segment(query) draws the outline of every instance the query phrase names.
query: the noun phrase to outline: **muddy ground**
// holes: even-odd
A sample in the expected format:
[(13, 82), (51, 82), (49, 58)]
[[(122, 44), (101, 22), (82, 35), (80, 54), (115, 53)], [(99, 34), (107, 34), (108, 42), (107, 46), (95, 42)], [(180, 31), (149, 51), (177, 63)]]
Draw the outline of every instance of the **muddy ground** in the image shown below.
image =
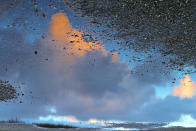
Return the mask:
[[(112, 129), (103, 129), (93, 128), (95, 129), (89, 128), (71, 128), (67, 129), (59, 128), (42, 128), (38, 127), (35, 125), (31, 124), (15, 123), (0, 123), (0, 131), (106, 131), (115, 130), (111, 128), (113, 127), (110, 128)], [(145, 129), (145, 131), (196, 131), (196, 128), (185, 128), (177, 127), (173, 127), (171, 128), (165, 128), (149, 129)], [(120, 127), (118, 130), (120, 131)], [(139, 130), (141, 129), (137, 129), (137, 131)]]

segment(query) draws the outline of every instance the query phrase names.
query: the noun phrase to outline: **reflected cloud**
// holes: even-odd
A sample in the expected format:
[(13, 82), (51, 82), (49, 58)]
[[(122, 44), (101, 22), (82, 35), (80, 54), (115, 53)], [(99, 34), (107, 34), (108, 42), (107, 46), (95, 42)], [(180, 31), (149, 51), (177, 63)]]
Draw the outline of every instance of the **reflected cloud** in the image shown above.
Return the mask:
[(102, 120), (99, 120), (92, 118), (87, 121), (78, 120), (76, 117), (72, 116), (61, 116), (53, 115), (50, 115), (46, 116), (40, 116), (39, 118), (39, 122), (42, 123), (48, 123), (63, 124), (74, 125), (80, 127), (89, 127), (104, 126), (105, 124), (106, 123)]
[(174, 88), (173, 92), (173, 96), (177, 96), (181, 98), (192, 98), (194, 96), (194, 92), (196, 88), (196, 87), (195, 83), (191, 80), (190, 76), (186, 75), (185, 78), (180, 81), (180, 85)]
[(186, 127), (187, 128), (196, 127), (196, 121), (191, 115), (183, 114), (181, 115), (179, 120), (175, 122), (171, 122), (167, 125), (164, 127)]
[[(88, 42), (85, 40), (84, 35), (83, 33), (73, 28), (72, 27), (70, 23), (68, 18), (65, 13), (58, 13), (53, 15), (51, 20), (50, 23), (49, 33), (51, 34), (51, 38), (55, 40), (59, 43), (60, 47), (61, 48), (65, 50), (68, 55), (80, 56), (84, 56), (87, 50), (88, 51), (98, 51), (102, 52), (106, 57), (108, 54), (102, 45), (100, 45), (92, 41), (88, 41)], [(116, 58), (113, 59), (117, 60)]]
[(100, 124), (104, 125), (106, 123), (102, 120), (99, 120), (92, 118), (88, 120), (88, 123), (93, 124)]

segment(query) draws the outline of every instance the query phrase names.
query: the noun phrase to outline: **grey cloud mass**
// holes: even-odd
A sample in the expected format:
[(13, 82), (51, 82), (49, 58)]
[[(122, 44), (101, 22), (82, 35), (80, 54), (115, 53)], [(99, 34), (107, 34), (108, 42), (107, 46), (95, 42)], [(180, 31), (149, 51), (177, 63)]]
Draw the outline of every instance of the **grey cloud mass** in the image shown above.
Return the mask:
[[(99, 51), (87, 51), (85, 55), (80, 57), (69, 55), (62, 48), (56, 40), (51, 39), (47, 31), (50, 19), (53, 14), (58, 12), (61, 7), (56, 1), (47, 1), (40, 0), (38, 6), (35, 1), (18, 0), (3, 0), (0, 5), (0, 80), (7, 81), (15, 87), (21, 86), (20, 91), (25, 95), (19, 97), (18, 101), (0, 102), (0, 120), (3, 119), (17, 118), (36, 119), (40, 116), (46, 116), (52, 114), (49, 109), (52, 107), (56, 109), (56, 115), (72, 115), (79, 119), (84, 120), (91, 118), (104, 119), (113, 119), (137, 121), (146, 121), (165, 122), (178, 120), (182, 113), (191, 115), (196, 118), (195, 96), (191, 99), (182, 99), (173, 96), (169, 96), (164, 99), (157, 99), (154, 88), (163, 88), (167, 86), (168, 82), (172, 82), (173, 73), (168, 67), (159, 63), (166, 62), (166, 56), (163, 60), (160, 54), (154, 53), (152, 58), (148, 57), (141, 63), (137, 64), (132, 68), (128, 63), (119, 61), (117, 62), (112, 61), (112, 54), (104, 55)], [(70, 22), (74, 22), (73, 27), (82, 24), (83, 21), (77, 20), (78, 18), (73, 18), (73, 12), (68, 12), (63, 6), (62, 12), (67, 12), (67, 17), (71, 16)], [(0, 95), (3, 93), (0, 88)]]
[(170, 122), (179, 120), (181, 114), (187, 114), (192, 115), (192, 117), (196, 118), (196, 107), (195, 103), (196, 101), (195, 97), (191, 99), (190, 98), (182, 99), (178, 97), (173, 96), (169, 96), (164, 99), (154, 99), (154, 101), (148, 104), (147, 104), (133, 113), (130, 114), (130, 117), (134, 118), (135, 121), (140, 121), (159, 122)]
[[(111, 117), (120, 116), (127, 111), (137, 108), (154, 95), (154, 90), (150, 83), (143, 84), (137, 76), (130, 73), (130, 68), (128, 64), (121, 62), (112, 62), (112, 55), (105, 56), (99, 51), (88, 52), (83, 56), (77, 58), (73, 64), (68, 63), (72, 56), (65, 56), (63, 51), (56, 48), (55, 44), (47, 40), (36, 40), (34, 44), (26, 43), (22, 33), (11, 30), (0, 30), (3, 35), (0, 42), (0, 78), (5, 80), (16, 81), (20, 83), (25, 83), (23, 90), (25, 94), (22, 104), (14, 103), (0, 103), (1, 109), (0, 116), (5, 117), (13, 117), (17, 113), (18, 117), (37, 117), (49, 113), (46, 111), (48, 107), (56, 107), (58, 115), (75, 115), (83, 118), (90, 116), (102, 117), (106, 114)], [(15, 112), (10, 111), (15, 107)], [(37, 50), (37, 54), (33, 53)], [(9, 70), (5, 70), (6, 67)]]

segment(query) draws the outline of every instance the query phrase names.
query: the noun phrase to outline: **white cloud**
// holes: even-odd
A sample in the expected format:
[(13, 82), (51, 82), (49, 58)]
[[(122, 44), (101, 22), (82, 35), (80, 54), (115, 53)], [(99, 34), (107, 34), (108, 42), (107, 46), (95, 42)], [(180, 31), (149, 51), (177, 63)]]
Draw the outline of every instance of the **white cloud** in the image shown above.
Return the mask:
[(56, 108), (52, 107), (50, 109), (51, 114), (52, 113), (57, 113)]
[(191, 115), (183, 114), (181, 115), (179, 120), (175, 122), (171, 122), (167, 125), (165, 126), (168, 127), (172, 127), (176, 126), (185, 127), (196, 127), (196, 121)]

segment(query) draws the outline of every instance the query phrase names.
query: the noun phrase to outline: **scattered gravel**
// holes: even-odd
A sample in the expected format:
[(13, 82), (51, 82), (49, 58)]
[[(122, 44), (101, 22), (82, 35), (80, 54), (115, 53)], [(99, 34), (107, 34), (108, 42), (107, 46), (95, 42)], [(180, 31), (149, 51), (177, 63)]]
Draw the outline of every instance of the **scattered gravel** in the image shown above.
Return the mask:
[[(116, 39), (124, 41), (119, 44), (124, 47), (128, 47), (138, 52), (142, 52), (151, 54), (153, 49), (154, 50), (158, 51), (163, 57), (167, 59), (164, 64), (167, 64), (175, 68), (180, 71), (183, 71), (183, 67), (192, 66), (196, 69), (196, 4), (196, 0), (67, 0), (66, 2), (68, 7), (74, 11), (81, 14), (81, 16), (85, 16), (91, 19), (91, 23), (97, 27), (101, 27), (102, 31), (101, 35), (110, 39)], [(133, 43), (133, 39), (135, 40)]]
[(0, 80), (0, 102), (5, 101), (7, 101), (13, 99), (17, 99), (17, 98), (19, 94), (17, 93), (15, 88), (10, 84), (9, 83), (8, 81), (4, 81)]

